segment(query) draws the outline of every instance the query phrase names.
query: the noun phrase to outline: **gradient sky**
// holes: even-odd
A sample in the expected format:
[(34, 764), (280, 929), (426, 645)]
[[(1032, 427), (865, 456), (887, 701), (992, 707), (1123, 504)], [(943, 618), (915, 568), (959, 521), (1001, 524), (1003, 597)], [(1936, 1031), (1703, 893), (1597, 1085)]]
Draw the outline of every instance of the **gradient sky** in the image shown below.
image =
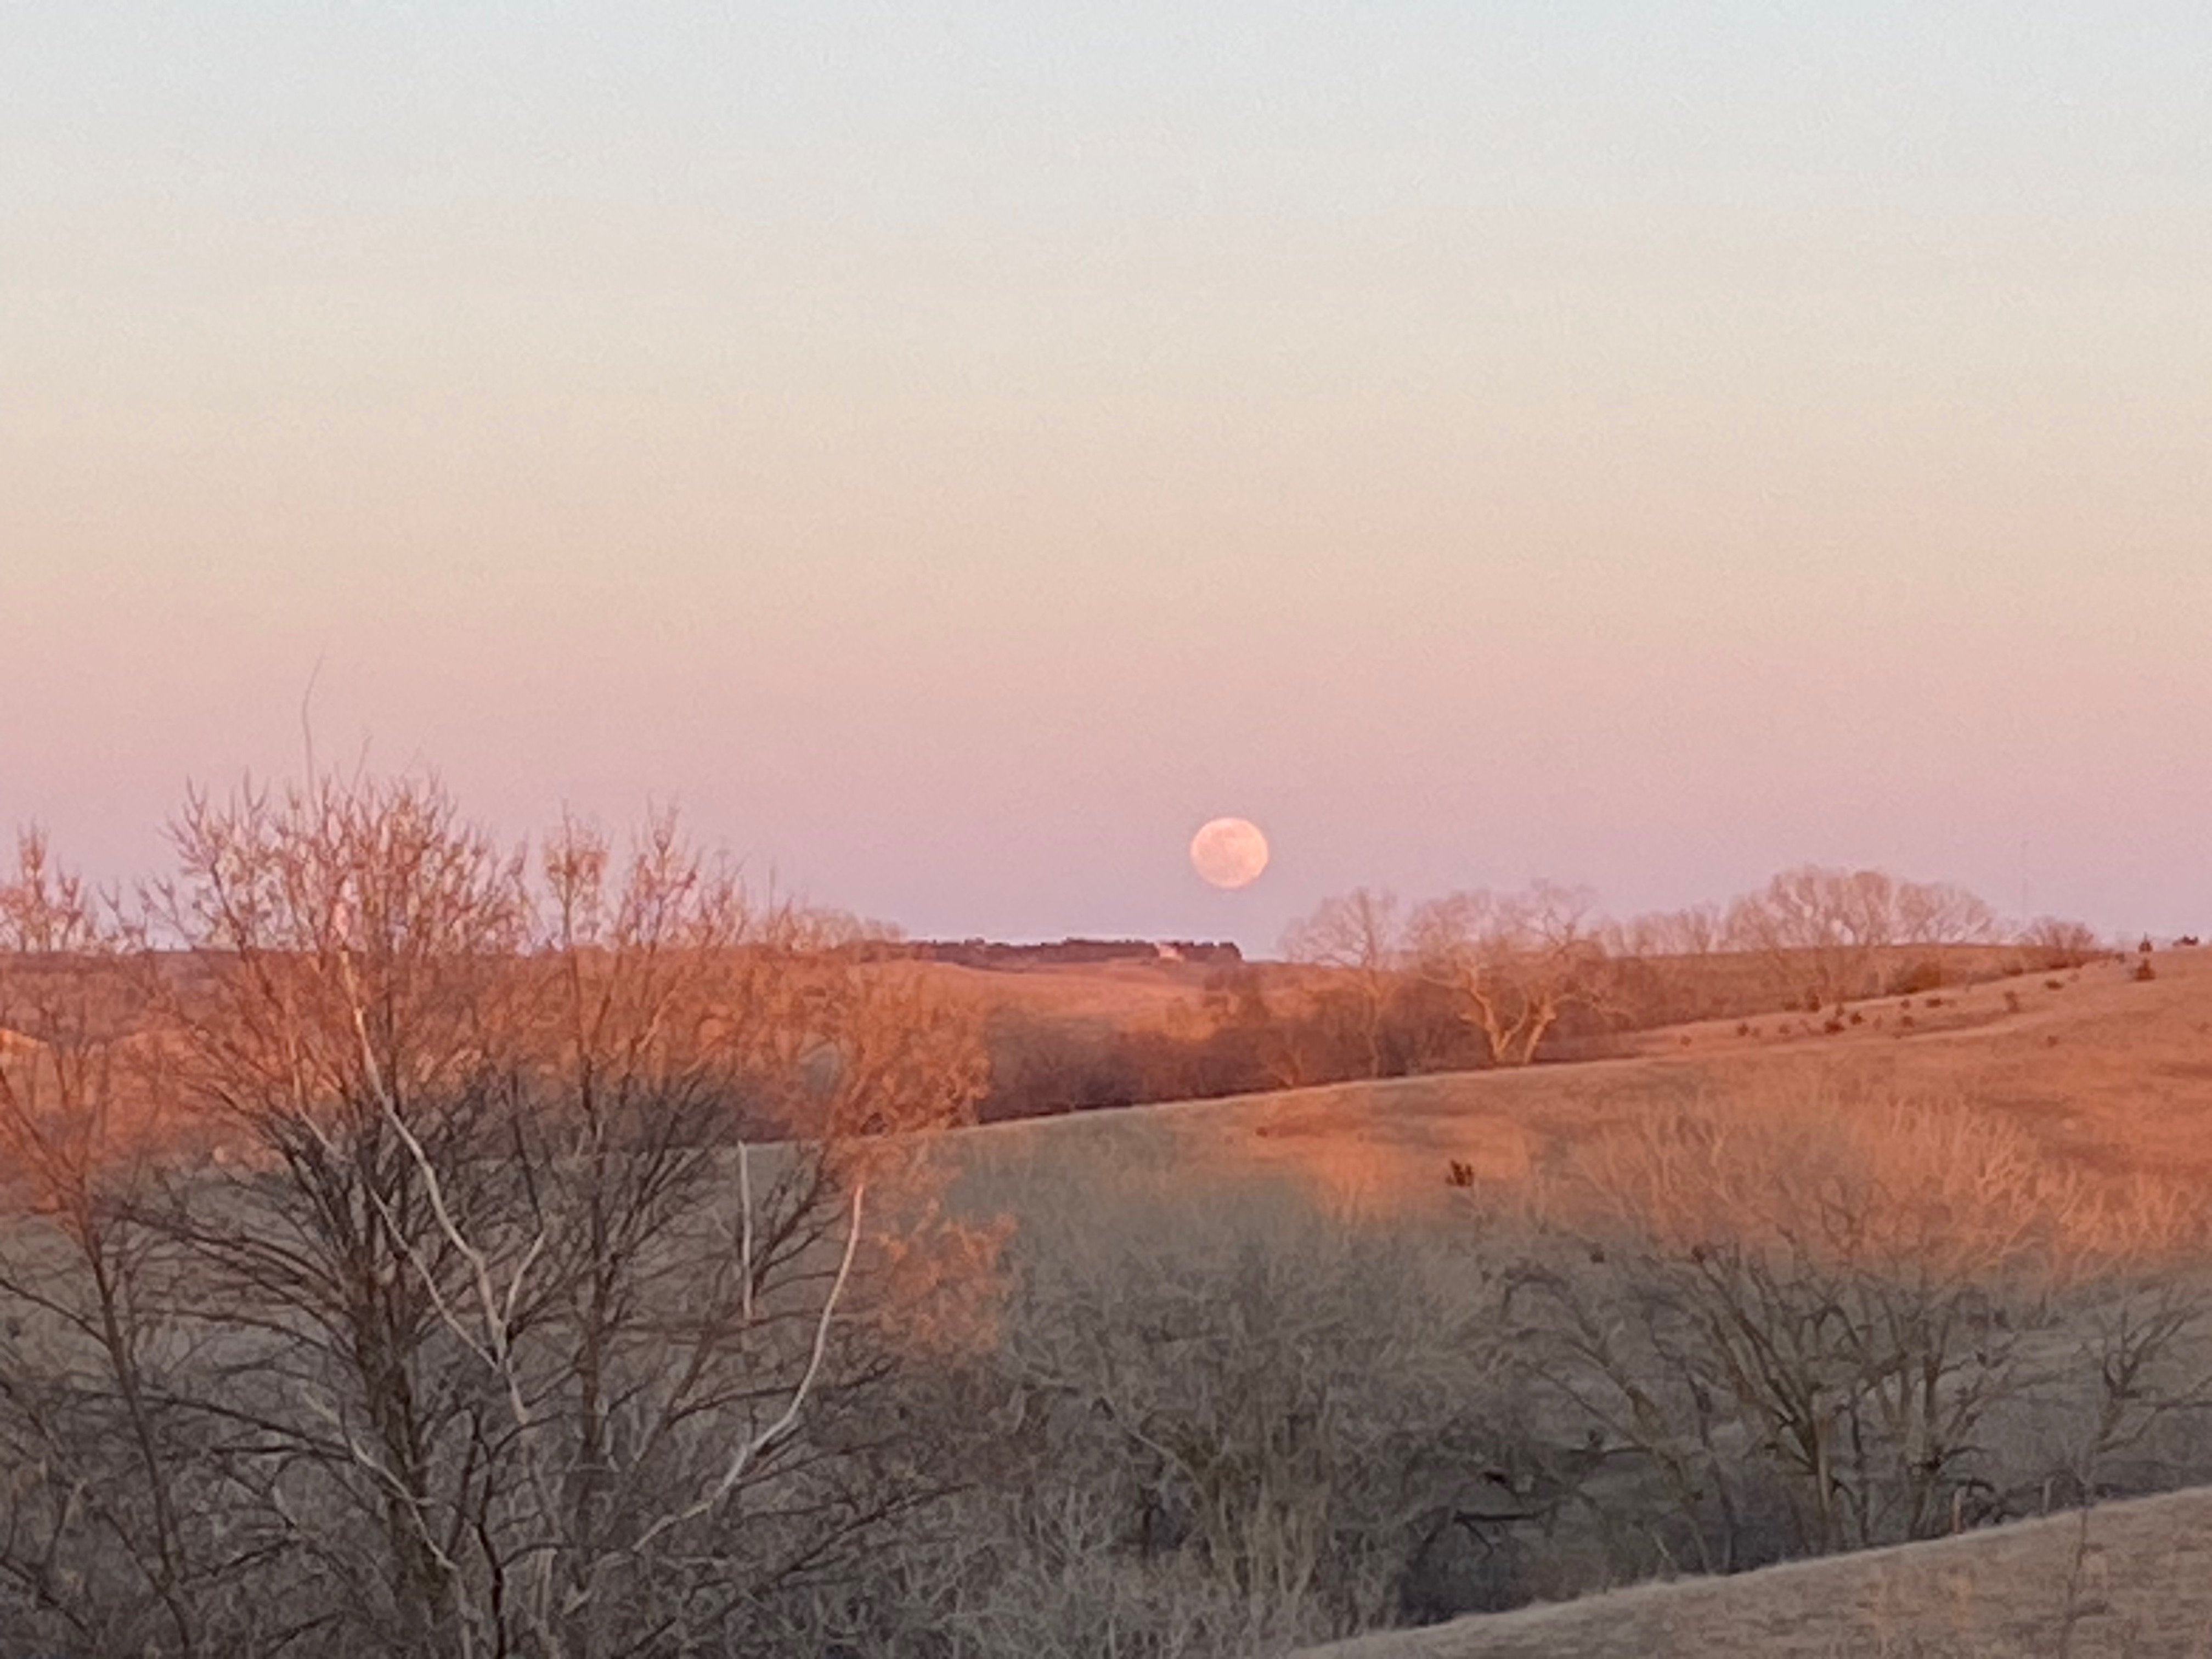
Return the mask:
[[(1868, 862), (2128, 931), (2212, 926), (2212, 8), (2187, 3), (1402, 3), (359, 5), (11, 2), (0, 9), (0, 822), (43, 821), (74, 860), (105, 874), (149, 867), (185, 783), (298, 769), (307, 684), (321, 757), (436, 766), (478, 814), (520, 833), (568, 808), (618, 824), (651, 796), (810, 895), (930, 934), (1194, 933), (1264, 946), (1319, 896), (1364, 881), (1416, 895), (1542, 876), (1590, 884), (1619, 911), (1728, 896), (1793, 861)], [(1226, 811), (1261, 822), (1279, 861), (1244, 894), (1205, 890), (1182, 862), (1190, 830)]]

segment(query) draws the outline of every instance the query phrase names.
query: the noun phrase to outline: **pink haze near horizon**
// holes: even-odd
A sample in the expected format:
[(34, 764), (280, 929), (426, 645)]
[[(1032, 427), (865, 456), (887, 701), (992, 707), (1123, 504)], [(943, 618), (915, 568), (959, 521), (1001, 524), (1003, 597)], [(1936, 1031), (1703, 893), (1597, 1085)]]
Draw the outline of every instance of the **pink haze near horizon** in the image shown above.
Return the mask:
[[(331, 13), (226, 2), (194, 9), (11, 6), (0, 45), (0, 823), (38, 822), (95, 874), (151, 869), (184, 787), (300, 769), (303, 699), (324, 763), (436, 769), (475, 813), (518, 835), (571, 811), (617, 827), (656, 800), (786, 885), (922, 934), (1224, 936), (1262, 950), (1320, 896), (1364, 883), (1417, 895), (1545, 877), (1589, 884), (1619, 913), (1729, 896), (1793, 862), (1874, 865), (2128, 933), (2212, 926), (2212, 115), (2191, 68), (2212, 56), (2212, 21), (2183, 5), (1808, 8), (1557, 6), (1134, 8), (1048, 29), (1017, 7), (566, 8)], [(1231, 812), (1264, 827), (1277, 861), (1250, 890), (1215, 893), (1184, 862), (1192, 830)]]

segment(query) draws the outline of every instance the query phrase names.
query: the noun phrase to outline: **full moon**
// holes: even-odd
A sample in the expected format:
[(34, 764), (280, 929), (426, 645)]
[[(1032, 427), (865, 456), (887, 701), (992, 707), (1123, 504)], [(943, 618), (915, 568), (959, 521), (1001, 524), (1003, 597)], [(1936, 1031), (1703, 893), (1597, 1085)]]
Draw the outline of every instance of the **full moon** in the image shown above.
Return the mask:
[(1230, 890), (1243, 888), (1257, 879), (1268, 866), (1271, 853), (1266, 837), (1255, 825), (1242, 818), (1224, 817), (1209, 822), (1196, 833), (1189, 848), (1190, 861), (1200, 877), (1215, 888)]

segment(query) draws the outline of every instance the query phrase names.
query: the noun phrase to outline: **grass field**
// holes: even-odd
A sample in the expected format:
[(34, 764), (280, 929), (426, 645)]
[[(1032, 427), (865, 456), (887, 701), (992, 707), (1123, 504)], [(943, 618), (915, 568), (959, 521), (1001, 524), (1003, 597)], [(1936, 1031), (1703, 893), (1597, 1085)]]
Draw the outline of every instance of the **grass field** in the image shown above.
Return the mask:
[(1640, 1034), (1633, 1056), (1570, 1065), (1344, 1085), (1211, 1102), (1170, 1104), (987, 1127), (962, 1135), (962, 1164), (1006, 1181), (1015, 1201), (1024, 1170), (1050, 1188), (1103, 1170), (1170, 1171), (1187, 1177), (1289, 1176), (1338, 1200), (1400, 1206), (1443, 1199), (1449, 1165), (1458, 1160), (1486, 1181), (1511, 1182), (1554, 1166), (1566, 1150), (1632, 1126), (1655, 1111), (1696, 1103), (1751, 1103), (1815, 1084), (1856, 1093), (1951, 1100), (2002, 1116), (2051, 1158), (2105, 1176), (2212, 1181), (2212, 951), (2177, 951), (2155, 957), (2157, 979), (2143, 983), (2109, 960), (2062, 976), (2032, 973), (1942, 994), (1936, 1008), (1923, 997), (1860, 1005), (1866, 1022), (1829, 1036), (1818, 1015), (1792, 1014), (1701, 1024)]
[[(1589, 1063), (1339, 1086), (990, 1127), (957, 1137), (965, 1206), (1031, 1225), (1057, 1249), (1146, 1228), (1161, 1237), (1184, 1224), (1216, 1249), (1244, 1215), (1280, 1232), (1301, 1214), (1388, 1220), (1392, 1232), (1448, 1234), (1456, 1218), (1553, 1189), (1596, 1147), (1631, 1144), (1650, 1123), (1689, 1110), (1747, 1121), (1818, 1098), (1842, 1112), (1902, 1098), (2005, 1130), (2039, 1164), (2114, 1191), (2140, 1186), (2188, 1209), (2212, 1171), (2212, 953), (2160, 952), (2151, 981), (2111, 960), (2057, 976), (2036, 973), (1925, 997), (1861, 1005), (1862, 1023), (1830, 1034), (1822, 1017), (1797, 1015), (1712, 1023), (1644, 1034), (1632, 1056)], [(2212, 1655), (2212, 1492), (2120, 1502), (2079, 1513), (1717, 1579), (1681, 1579), (1325, 1649), (1345, 1659), (1437, 1659), (1455, 1655), (1575, 1659), (1579, 1656), (1958, 1656)], [(1477, 1188), (1460, 1191), (1447, 1177), (1456, 1163)], [(2202, 1238), (2185, 1216), (2174, 1237)], [(2203, 1267), (2174, 1258), (2177, 1274)]]
[(1768, 1569), (1724, 1579), (1653, 1583), (1574, 1602), (1468, 1619), (1421, 1631), (1388, 1633), (1305, 1650), (1303, 1659), (2193, 1659), (2212, 1653), (2212, 1492), (2191, 1491), (1920, 1544)]

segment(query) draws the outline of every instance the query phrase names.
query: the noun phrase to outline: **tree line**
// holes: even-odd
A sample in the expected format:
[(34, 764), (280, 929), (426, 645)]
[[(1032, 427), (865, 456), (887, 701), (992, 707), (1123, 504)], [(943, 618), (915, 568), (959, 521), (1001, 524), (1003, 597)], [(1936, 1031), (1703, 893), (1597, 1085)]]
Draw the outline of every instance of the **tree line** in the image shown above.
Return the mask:
[(1285, 931), (1277, 963), (1243, 963), (1211, 975), (1199, 1006), (1154, 1029), (1002, 1010), (992, 1021), (993, 1081), (980, 1109), (992, 1118), (1441, 1072), (1504, 1067), (1617, 1053), (1624, 1034), (1672, 1024), (1796, 1009), (1812, 1012), (1881, 994), (1914, 994), (1996, 971), (2077, 966), (2105, 948), (2087, 926), (2050, 917), (2007, 927), (1986, 902), (1954, 884), (1902, 879), (1881, 872), (1805, 866), (1787, 870), (1734, 902), (1610, 920), (1587, 890), (1540, 880), (1514, 891), (1463, 890), (1410, 905), (1388, 891), (1363, 888), (1328, 898)]

